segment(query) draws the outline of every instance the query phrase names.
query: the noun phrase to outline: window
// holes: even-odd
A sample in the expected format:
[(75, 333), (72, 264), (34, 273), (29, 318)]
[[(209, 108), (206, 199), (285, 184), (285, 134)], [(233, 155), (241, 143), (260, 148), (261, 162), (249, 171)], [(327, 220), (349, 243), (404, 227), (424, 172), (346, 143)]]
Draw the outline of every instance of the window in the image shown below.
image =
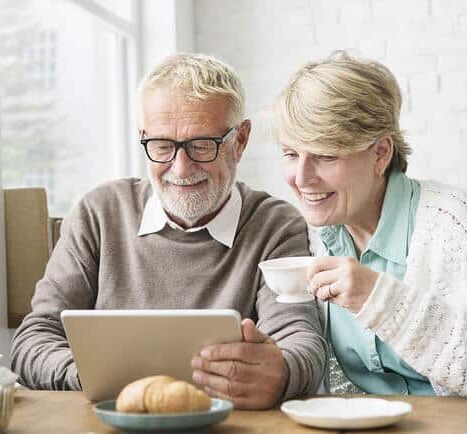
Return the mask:
[(131, 103), (137, 79), (141, 74), (139, 23), (139, 0), (0, 0), (0, 87), (1, 95), (0, 116), (3, 187), (44, 186), (47, 190), (51, 215), (65, 215), (80, 196), (96, 185), (107, 180), (130, 175), (138, 165), (136, 148), (140, 151), (135, 139), (134, 110)]

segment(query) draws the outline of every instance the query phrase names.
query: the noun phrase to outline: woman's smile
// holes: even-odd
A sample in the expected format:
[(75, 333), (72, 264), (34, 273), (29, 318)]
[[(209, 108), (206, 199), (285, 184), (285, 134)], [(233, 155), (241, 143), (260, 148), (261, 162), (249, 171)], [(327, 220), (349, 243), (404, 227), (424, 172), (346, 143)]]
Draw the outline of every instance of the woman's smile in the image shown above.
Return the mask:
[(334, 192), (324, 192), (320, 193), (301, 193), (302, 199), (306, 204), (318, 205), (323, 203), (327, 201), (330, 197), (334, 195)]

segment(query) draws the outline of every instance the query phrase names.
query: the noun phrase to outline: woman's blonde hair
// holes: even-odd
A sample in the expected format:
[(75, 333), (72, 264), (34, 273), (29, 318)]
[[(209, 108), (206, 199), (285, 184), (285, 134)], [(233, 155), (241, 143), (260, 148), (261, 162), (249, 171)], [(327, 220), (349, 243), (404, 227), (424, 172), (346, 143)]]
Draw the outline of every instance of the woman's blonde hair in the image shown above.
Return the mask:
[(394, 144), (394, 153), (388, 170), (393, 167), (405, 172), (407, 168), (407, 158), (411, 151), (410, 147), (405, 140), (403, 132), (399, 127), (399, 119), (402, 100), (399, 86), (390, 70), (378, 62), (358, 59), (343, 51), (338, 51), (323, 61), (306, 63), (291, 78), (288, 85), (278, 98), (274, 108), (277, 131), (280, 141), (284, 139), (313, 153), (338, 156), (344, 156), (366, 149), (380, 138), (390, 135)]
[(184, 100), (191, 101), (206, 100), (220, 96), (226, 96), (230, 101), (230, 122), (234, 125), (242, 123), (244, 117), (245, 93), (239, 77), (232, 67), (213, 57), (202, 54), (188, 53), (180, 53), (166, 58), (160, 63), (141, 80), (138, 89), (139, 104), (141, 108), (143, 94), (149, 89), (164, 87), (169, 87), (182, 92)]

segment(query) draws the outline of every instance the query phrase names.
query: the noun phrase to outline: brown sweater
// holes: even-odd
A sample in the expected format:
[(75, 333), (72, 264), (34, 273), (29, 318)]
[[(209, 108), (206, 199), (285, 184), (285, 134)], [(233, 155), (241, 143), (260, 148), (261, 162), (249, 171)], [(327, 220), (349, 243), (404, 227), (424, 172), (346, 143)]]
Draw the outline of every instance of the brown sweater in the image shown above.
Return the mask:
[(282, 350), (289, 369), (289, 382), (284, 398), (315, 391), (322, 377), (326, 358), (320, 313), (315, 303), (283, 304), (275, 302), (275, 296), (265, 284), (257, 265), (260, 261), (276, 257), (309, 255), (305, 221), (291, 205), (238, 183), (242, 201), (242, 209), (234, 243), (230, 249), (212, 238), (206, 230), (188, 233), (165, 226), (162, 231), (144, 236), (137, 235), (146, 201), (153, 192), (148, 180), (124, 179), (102, 185), (85, 196), (64, 222), (60, 239), (51, 257), (42, 280), (38, 282), (32, 302), (33, 311), (26, 317), (13, 338), (12, 353), (12, 366), (25, 386), (38, 389), (80, 389), (77, 372), (59, 316), (63, 309), (231, 308), (238, 310), (243, 318), (249, 317), (256, 321), (259, 329), (273, 338)]

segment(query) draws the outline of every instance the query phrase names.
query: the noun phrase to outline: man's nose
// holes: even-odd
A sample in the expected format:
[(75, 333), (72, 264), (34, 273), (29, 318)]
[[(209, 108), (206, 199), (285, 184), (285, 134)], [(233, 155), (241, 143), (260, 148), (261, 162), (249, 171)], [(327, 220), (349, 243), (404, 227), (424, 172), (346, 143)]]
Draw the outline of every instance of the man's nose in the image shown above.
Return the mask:
[(184, 178), (189, 176), (192, 174), (194, 165), (195, 164), (188, 156), (185, 149), (179, 148), (175, 158), (172, 162), (171, 172), (180, 178)]

